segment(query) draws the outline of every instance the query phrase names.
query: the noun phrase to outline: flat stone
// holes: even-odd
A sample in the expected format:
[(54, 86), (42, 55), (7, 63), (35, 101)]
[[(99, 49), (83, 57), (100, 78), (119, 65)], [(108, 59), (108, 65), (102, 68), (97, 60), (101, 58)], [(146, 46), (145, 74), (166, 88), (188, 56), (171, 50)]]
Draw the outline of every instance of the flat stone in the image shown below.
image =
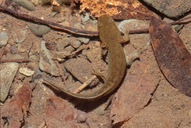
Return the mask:
[(78, 39), (74, 37), (70, 37), (70, 44), (75, 48), (79, 48), (81, 46), (81, 42), (78, 40), (76, 40)]
[(45, 41), (42, 41), (41, 44), (41, 48), (40, 59), (39, 66), (41, 70), (46, 72), (54, 76), (59, 76), (59, 69), (56, 65), (54, 61), (51, 59), (54, 58), (54, 57), (51, 52), (47, 49), (45, 45)]
[(41, 36), (39, 37), (43, 36), (43, 35), (48, 33), (48, 31), (49, 33), (51, 29), (47, 26), (45, 25), (40, 25), (31, 23), (28, 25), (30, 29), (36, 36)]
[(12, 0), (15, 2), (26, 9), (30, 11), (34, 11), (35, 9), (35, 8), (32, 2), (27, 0)]
[(191, 10), (191, 0), (142, 0), (147, 3), (162, 13), (168, 16), (169, 17), (177, 17), (182, 15), (187, 12)]
[(10, 87), (17, 71), (19, 66), (19, 64), (17, 63), (2, 63), (4, 64), (0, 64), (0, 77), (1, 75), (0, 80), (1, 85), (0, 88), (0, 101), (3, 102), (4, 102), (4, 101), (8, 95)]
[(2, 32), (1, 31), (0, 38), (0, 47), (2, 47), (6, 45), (8, 41), (8, 35), (6, 33)]
[(93, 76), (92, 73), (93, 72), (92, 68), (92, 64), (88, 61), (84, 59), (80, 58), (76, 58), (78, 59), (71, 59), (65, 62), (64, 65), (67, 70), (68, 71), (76, 78), (82, 83), (86, 82), (89, 79)]

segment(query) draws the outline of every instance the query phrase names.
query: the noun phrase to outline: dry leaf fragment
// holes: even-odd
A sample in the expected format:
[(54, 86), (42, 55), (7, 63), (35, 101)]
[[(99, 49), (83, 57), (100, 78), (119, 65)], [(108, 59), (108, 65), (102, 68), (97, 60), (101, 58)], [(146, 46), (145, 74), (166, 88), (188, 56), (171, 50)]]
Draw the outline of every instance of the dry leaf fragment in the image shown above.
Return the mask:
[(179, 36), (173, 29), (170, 24), (167, 23), (157, 18), (153, 17), (152, 16), (149, 30), (151, 38), (152, 45), (156, 59), (160, 68), (164, 75), (171, 84), (183, 93), (191, 97), (191, 56)]
[(79, 127), (75, 120), (74, 121), (75, 115), (76, 112), (77, 114), (77, 110), (68, 102), (60, 98), (53, 96), (46, 102), (46, 107), (45, 120), (48, 128), (56, 128), (54, 127), (61, 128), (79, 128)]

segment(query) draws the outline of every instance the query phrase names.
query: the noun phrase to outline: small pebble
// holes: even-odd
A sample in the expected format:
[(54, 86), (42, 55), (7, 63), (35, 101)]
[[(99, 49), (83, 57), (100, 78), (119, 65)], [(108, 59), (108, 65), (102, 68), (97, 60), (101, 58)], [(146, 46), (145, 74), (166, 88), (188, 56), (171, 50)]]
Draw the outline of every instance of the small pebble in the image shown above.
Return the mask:
[(79, 48), (81, 46), (81, 42), (74, 37), (70, 37), (70, 44), (75, 48)]
[(76, 122), (85, 122), (87, 118), (87, 114), (83, 112), (79, 112), (74, 115), (74, 119), (78, 121)]
[(64, 58), (70, 55), (73, 50), (74, 52), (74, 48), (71, 46), (66, 47), (62, 52), (55, 52), (56, 55), (60, 58)]
[(66, 51), (70, 52), (70, 53), (74, 51), (74, 48), (71, 46), (69, 46), (65, 48), (64, 51)]
[(37, 61), (38, 58), (34, 55), (30, 55), (32, 56), (29, 56), (29, 60), (32, 61)]
[(6, 45), (8, 41), (8, 37), (6, 33), (2, 32), (1, 31), (0, 38), (0, 47), (2, 47)]
[(83, 24), (90, 20), (90, 17), (88, 12), (86, 12), (86, 13), (81, 15), (81, 19)]
[(70, 55), (70, 52), (66, 51), (62, 51), (64, 52), (55, 52), (56, 56), (62, 59), (63, 59)]
[(11, 46), (10, 48), (10, 52), (13, 54), (17, 54), (18, 52), (18, 48), (14, 46)]
[(30, 29), (35, 35), (40, 37), (44, 35), (44, 34), (48, 34), (46, 33), (50, 32), (51, 29), (47, 26), (45, 25), (32, 24), (32, 23), (28, 25)]
[(26, 38), (26, 30), (22, 30), (18, 33), (13, 33), (13, 34), (12, 37), (13, 35), (13, 40), (17, 43), (22, 43)]
[(88, 38), (79, 37), (78, 40), (80, 40), (82, 43), (87, 44), (89, 43), (90, 39)]
[(64, 38), (60, 41), (57, 42), (57, 47), (58, 51), (63, 51), (66, 46), (69, 45), (70, 39), (66, 37), (67, 38)]
[(18, 52), (21, 53), (27, 52), (27, 48), (25, 47), (26, 45), (19, 44), (18, 46), (17, 44), (18, 48)]
[(26, 76), (32, 76), (34, 73), (35, 72), (30, 69), (26, 68), (20, 68), (19, 71), (20, 73)]
[(35, 8), (32, 2), (27, 0), (12, 0), (15, 2), (26, 9), (30, 11), (34, 11), (35, 9)]
[(58, 21), (59, 23), (64, 22), (66, 18), (64, 17), (62, 17), (58, 19)]

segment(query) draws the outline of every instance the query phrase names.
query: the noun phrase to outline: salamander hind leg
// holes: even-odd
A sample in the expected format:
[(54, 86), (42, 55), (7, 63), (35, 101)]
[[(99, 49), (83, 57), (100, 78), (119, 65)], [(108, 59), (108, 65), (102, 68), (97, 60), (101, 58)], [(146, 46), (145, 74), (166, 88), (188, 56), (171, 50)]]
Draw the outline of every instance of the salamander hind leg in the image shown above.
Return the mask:
[(91, 74), (93, 74), (102, 78), (104, 81), (105, 82), (107, 78), (107, 75), (103, 72), (102, 72), (97, 69), (93, 68), (94, 72)]

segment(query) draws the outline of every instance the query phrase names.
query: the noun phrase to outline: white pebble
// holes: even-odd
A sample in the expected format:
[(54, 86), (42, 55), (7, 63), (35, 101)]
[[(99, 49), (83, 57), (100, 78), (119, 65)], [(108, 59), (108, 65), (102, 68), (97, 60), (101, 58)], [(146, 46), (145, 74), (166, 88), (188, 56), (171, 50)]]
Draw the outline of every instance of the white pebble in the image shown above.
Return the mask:
[(32, 76), (34, 73), (35, 72), (27, 68), (20, 68), (19, 71), (20, 73), (26, 76)]

